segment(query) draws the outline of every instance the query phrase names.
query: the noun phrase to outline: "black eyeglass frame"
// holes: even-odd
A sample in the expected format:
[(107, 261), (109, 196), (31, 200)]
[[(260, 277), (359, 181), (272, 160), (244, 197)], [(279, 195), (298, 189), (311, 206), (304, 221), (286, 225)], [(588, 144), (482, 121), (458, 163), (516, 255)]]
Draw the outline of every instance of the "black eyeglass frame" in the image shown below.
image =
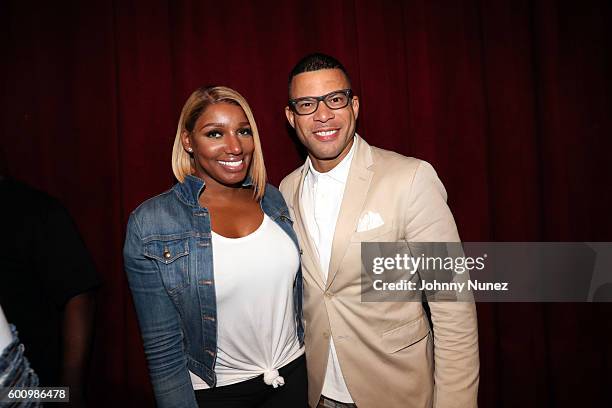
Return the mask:
[[(334, 110), (342, 109), (346, 107), (350, 102), (353, 96), (352, 89), (348, 88), (348, 89), (337, 90), (321, 96), (312, 96), (293, 99), (289, 99), (289, 105), (294, 113), (301, 116), (305, 115), (309, 115), (315, 113), (318, 109), (319, 104), (322, 100), (328, 108)], [(344, 93), (347, 97), (347, 102), (345, 106), (334, 108), (329, 106), (326, 100), (329, 96), (339, 93)], [(304, 100), (316, 100), (316, 105), (313, 111), (309, 113), (299, 113), (296, 108), (297, 103)]]

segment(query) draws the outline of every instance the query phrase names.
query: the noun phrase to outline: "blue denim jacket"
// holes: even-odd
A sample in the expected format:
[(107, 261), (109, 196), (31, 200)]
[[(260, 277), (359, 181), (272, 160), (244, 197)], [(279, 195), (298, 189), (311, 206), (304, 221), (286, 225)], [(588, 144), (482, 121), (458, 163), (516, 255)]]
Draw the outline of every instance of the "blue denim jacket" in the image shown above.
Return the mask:
[[(35, 387), (39, 385), (39, 381), (36, 374), (30, 366), (28, 361), (24, 354), (25, 349), (24, 345), (20, 343), (17, 331), (14, 325), (10, 325), (10, 329), (12, 334), (12, 342), (0, 353), (0, 390), (7, 392), (7, 387)], [(5, 403), (9, 406), (17, 406), (21, 408), (36, 408), (42, 406), (39, 401), (33, 399), (31, 400), (25, 400), (21, 402)], [(1, 401), (0, 406), (5, 406)]]
[[(212, 387), (216, 384), (216, 378), (214, 370), (217, 351), (217, 320), (211, 238), (210, 216), (207, 209), (199, 205), (198, 198), (204, 186), (204, 180), (188, 175), (183, 183), (178, 183), (170, 190), (144, 202), (130, 215), (124, 249), (124, 263), (137, 314), (155, 396), (159, 407), (197, 407), (188, 370), (192, 371)], [(299, 250), (298, 244), (286, 204), (280, 192), (273, 186), (267, 185), (261, 204), (263, 211), (289, 235)], [(296, 329), (300, 343), (303, 344), (302, 305), (302, 273), (299, 269), (294, 284), (294, 304)]]

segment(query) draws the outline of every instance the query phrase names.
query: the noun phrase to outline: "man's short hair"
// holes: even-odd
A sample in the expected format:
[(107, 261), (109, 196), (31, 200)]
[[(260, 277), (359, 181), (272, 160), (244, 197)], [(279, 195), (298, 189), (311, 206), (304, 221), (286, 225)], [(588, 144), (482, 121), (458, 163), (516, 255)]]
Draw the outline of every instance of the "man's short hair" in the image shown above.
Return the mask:
[(289, 74), (288, 83), (289, 96), (291, 97), (291, 84), (294, 77), (298, 74), (326, 69), (340, 69), (344, 74), (350, 86), (351, 85), (351, 81), (347, 71), (343, 65), (338, 60), (331, 56), (321, 53), (312, 53), (302, 58), (294, 67)]

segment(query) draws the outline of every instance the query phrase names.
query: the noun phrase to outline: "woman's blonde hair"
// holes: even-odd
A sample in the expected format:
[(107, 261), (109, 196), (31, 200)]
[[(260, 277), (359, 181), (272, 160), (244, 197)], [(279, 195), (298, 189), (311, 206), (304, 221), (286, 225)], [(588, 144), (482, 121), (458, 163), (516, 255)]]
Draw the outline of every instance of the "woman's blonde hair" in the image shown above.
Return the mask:
[(266, 173), (258, 130), (250, 107), (244, 97), (231, 88), (220, 86), (200, 87), (190, 95), (181, 111), (172, 153), (172, 170), (178, 181), (182, 183), (186, 176), (193, 173), (193, 158), (186, 152), (182, 143), (182, 136), (183, 132), (191, 133), (194, 129), (196, 122), (201, 115), (210, 105), (220, 103), (228, 103), (240, 106), (244, 112), (251, 127), (254, 144), (254, 151), (248, 174), (254, 186), (254, 198), (259, 201), (263, 198), (266, 182)]

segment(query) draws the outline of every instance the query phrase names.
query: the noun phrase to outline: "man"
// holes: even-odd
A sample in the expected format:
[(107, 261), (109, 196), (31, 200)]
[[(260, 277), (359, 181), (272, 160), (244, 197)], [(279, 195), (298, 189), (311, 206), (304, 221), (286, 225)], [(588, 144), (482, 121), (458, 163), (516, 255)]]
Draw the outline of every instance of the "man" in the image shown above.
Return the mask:
[(94, 329), (95, 292), (100, 282), (92, 261), (67, 210), (54, 198), (25, 184), (3, 176), (2, 164), (0, 162), (0, 197), (5, 209), (2, 221), (4, 234), (0, 240), (4, 252), (0, 257), (3, 267), (0, 276), (0, 302), (8, 321), (16, 326), (20, 339), (25, 347), (25, 354), (40, 380), (40, 387), (70, 386), (70, 406), (78, 407), (85, 406), (86, 375)]
[(355, 132), (360, 100), (352, 93), (350, 80), (344, 67), (334, 58), (321, 54), (312, 54), (299, 61), (289, 76), (289, 104), (285, 109), (286, 117), (309, 154), (305, 164), (286, 177), (280, 187), (294, 219), (294, 225), (303, 250), (305, 340), (309, 382), (309, 403), (311, 407), (461, 407), (476, 407), (479, 368), (476, 311), (473, 302), (433, 302), (429, 303), (434, 335), (421, 302), (360, 302), (360, 242), (367, 241), (451, 242), (460, 241), (453, 218), (446, 202), (446, 191), (430, 164), (371, 146)]

